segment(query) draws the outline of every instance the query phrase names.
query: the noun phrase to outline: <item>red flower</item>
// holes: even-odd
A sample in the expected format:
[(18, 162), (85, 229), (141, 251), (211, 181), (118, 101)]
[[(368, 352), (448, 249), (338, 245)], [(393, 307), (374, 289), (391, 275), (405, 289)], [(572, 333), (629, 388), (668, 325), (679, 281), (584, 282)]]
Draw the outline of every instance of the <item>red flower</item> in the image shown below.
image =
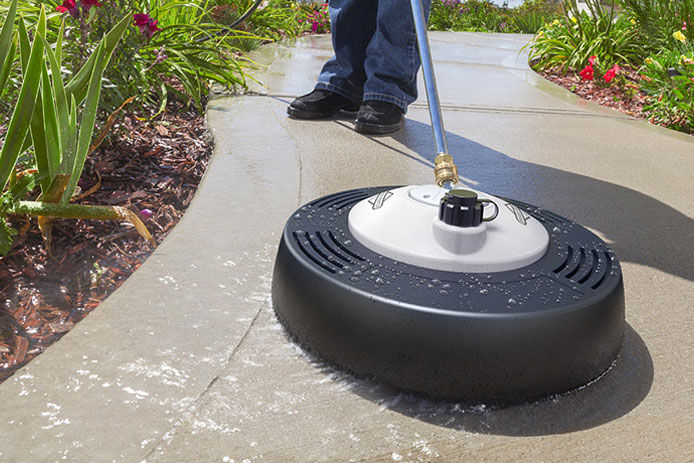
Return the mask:
[(158, 21), (153, 19), (147, 14), (134, 14), (133, 17), (134, 21), (134, 25), (138, 27), (140, 31), (145, 38), (149, 39), (157, 32), (161, 30), (157, 25)]
[(594, 65), (597, 60), (597, 57), (594, 55), (588, 59), (589, 63), (591, 66)]
[(76, 5), (75, 0), (64, 0), (62, 4), (56, 7), (56, 11), (63, 13), (69, 13), (73, 18), (78, 19), (80, 15), (80, 11), (78, 6)]
[(593, 65), (589, 63), (580, 73), (580, 77), (581, 75), (582, 79), (588, 81), (593, 80), (594, 76), (594, 72)]
[(151, 18), (148, 14), (134, 14), (133, 17), (134, 21), (134, 25), (139, 27), (143, 26), (146, 26)]
[(77, 20), (80, 16), (80, 5), (82, 9), (85, 16), (87, 15), (92, 7), (96, 7), (101, 6), (98, 0), (82, 0), (79, 4), (74, 0), (64, 0), (62, 4), (56, 7), (56, 11), (63, 13), (68, 13)]
[(605, 73), (603, 77), (604, 77), (605, 81), (609, 83), (616, 75), (620, 68), (618, 65), (615, 65)]
[(97, 7), (101, 6), (101, 5), (98, 0), (82, 0), (81, 3), (82, 8), (86, 16), (86, 14), (88, 14), (91, 7)]

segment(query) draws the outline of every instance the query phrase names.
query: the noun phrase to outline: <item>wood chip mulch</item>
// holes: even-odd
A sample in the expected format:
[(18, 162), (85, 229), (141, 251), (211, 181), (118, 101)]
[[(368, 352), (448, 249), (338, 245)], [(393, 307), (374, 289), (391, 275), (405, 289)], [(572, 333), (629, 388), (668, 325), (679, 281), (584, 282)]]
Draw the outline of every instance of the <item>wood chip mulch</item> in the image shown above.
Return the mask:
[[(9, 254), (0, 258), (0, 382), (6, 379), (72, 328), (132, 274), (153, 251), (153, 247), (140, 237), (128, 223), (75, 220), (56, 220), (53, 229), (53, 257), (48, 256), (35, 218), (29, 222), (23, 217), (11, 217), (12, 226), (23, 231), (15, 240)], [(212, 151), (212, 141), (201, 115), (174, 102), (170, 104), (166, 112), (150, 121), (133, 113), (119, 116), (119, 123), (112, 128), (112, 135), (88, 158), (80, 184), (84, 192), (98, 182), (97, 171), (102, 177), (101, 187), (79, 203), (124, 206), (136, 212), (150, 209), (151, 217), (144, 211), (144, 222), (158, 243), (170, 232), (190, 203), (205, 170)]]
[[(625, 81), (622, 85), (612, 84), (608, 86), (600, 86), (594, 81), (582, 81), (581, 77), (571, 72), (565, 73), (560, 69), (548, 69), (550, 70), (539, 71), (541, 75), (550, 81), (572, 92), (585, 99), (616, 110), (633, 117), (641, 119), (648, 120), (648, 115), (642, 111), (646, 101), (646, 95), (638, 89), (639, 76), (636, 71), (628, 69), (619, 70)], [(596, 75), (596, 79), (603, 78)]]

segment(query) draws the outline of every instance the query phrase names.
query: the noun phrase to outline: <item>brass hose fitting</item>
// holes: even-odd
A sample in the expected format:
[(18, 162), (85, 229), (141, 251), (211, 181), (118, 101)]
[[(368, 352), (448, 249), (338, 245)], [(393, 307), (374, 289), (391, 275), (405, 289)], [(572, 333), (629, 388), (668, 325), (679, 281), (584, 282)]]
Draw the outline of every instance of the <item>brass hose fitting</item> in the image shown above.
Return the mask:
[(452, 185), (458, 182), (458, 173), (457, 168), (453, 161), (452, 157), (446, 153), (441, 153), (435, 157), (434, 163), (435, 165), (434, 170), (436, 183), (439, 187), (443, 187), (446, 182), (448, 182)]

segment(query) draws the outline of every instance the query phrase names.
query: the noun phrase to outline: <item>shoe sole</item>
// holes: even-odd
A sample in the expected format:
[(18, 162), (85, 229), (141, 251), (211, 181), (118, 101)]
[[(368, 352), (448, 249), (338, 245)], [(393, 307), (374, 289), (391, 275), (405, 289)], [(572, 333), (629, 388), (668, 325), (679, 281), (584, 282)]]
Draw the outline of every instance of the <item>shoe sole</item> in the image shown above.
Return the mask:
[(358, 122), (355, 123), (355, 130), (360, 133), (365, 134), (373, 134), (380, 135), (395, 132), (401, 129), (404, 125), (404, 121), (397, 122), (399, 123), (388, 125), (383, 125)]
[(358, 109), (340, 108), (330, 112), (324, 112), (306, 111), (291, 107), (291, 106), (287, 108), (287, 114), (292, 118), (309, 120), (314, 119), (325, 119), (333, 117), (337, 114), (341, 112), (353, 113), (358, 111)]

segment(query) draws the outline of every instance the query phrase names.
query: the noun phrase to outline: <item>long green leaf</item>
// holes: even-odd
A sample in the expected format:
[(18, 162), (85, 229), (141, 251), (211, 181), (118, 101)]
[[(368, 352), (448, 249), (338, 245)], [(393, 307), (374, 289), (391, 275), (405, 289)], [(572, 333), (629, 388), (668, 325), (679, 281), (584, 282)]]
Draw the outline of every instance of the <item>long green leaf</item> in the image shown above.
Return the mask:
[(65, 21), (64, 17), (58, 31), (56, 45), (55, 56), (58, 63), (62, 63), (62, 53)]
[(76, 140), (76, 131), (77, 117), (76, 110), (77, 104), (74, 95), (71, 95), (71, 101), (69, 111), (68, 139), (72, 141), (73, 145), (71, 148), (74, 152)]
[(63, 143), (63, 151), (62, 156), (63, 162), (61, 166), (61, 172), (66, 172), (68, 171), (66, 159), (74, 160), (74, 154), (76, 149), (77, 139), (77, 105), (73, 94), (71, 97), (71, 102), (68, 111), (69, 111), (67, 131), (67, 136)]
[(2, 28), (0, 31), (0, 66), (5, 62), (10, 50), (11, 44), (13, 42), (12, 38), (17, 6), (17, 0), (13, 0), (10, 5), (9, 9)]
[(19, 20), (18, 32), (21, 64), (22, 74), (26, 76), (26, 68), (29, 58), (31, 50), (31, 45), (24, 20), (21, 16)]
[(101, 81), (106, 64), (104, 45), (100, 44), (95, 52), (96, 58), (88, 88), (85, 105), (80, 122), (79, 132), (76, 150), (72, 160), (66, 160), (64, 165), (66, 169), (70, 169), (71, 177), (62, 199), (62, 203), (68, 203), (76, 187), (87, 157), (95, 123), (97, 112), (101, 88)]
[(4, 93), (6, 86), (8, 80), (16, 57), (17, 48), (17, 44), (15, 40), (12, 40), (10, 48), (4, 62), (0, 64), (0, 97)]
[(52, 88), (54, 96), (56, 123), (58, 130), (59, 141), (58, 145), (60, 154), (58, 158), (63, 160), (60, 164), (60, 168), (56, 167), (61, 173), (71, 173), (64, 169), (64, 159), (72, 157), (72, 153), (66, 150), (68, 144), (67, 140), (69, 136), (69, 111), (67, 98), (64, 85), (62, 79), (60, 63), (44, 37), (42, 37), (50, 65), (51, 73)]
[(38, 171), (42, 177), (39, 183), (44, 193), (49, 186), (51, 181), (51, 172), (48, 153), (45, 127), (44, 123), (43, 100), (42, 94), (40, 91), (36, 97), (36, 101), (30, 124), (30, 139), (34, 149), (34, 157)]
[[(20, 60), (22, 76), (26, 76), (26, 71), (31, 51), (31, 44), (24, 19), (20, 16), (18, 23), (18, 38), (20, 53)], [(30, 148), (32, 143), (31, 136), (27, 135), (19, 152), (19, 155)]]
[(42, 71), (42, 92), (44, 125), (46, 134), (46, 145), (48, 157), (49, 173), (51, 177), (58, 173), (61, 159), (61, 140), (55, 106), (55, 95), (48, 74), (45, 61)]
[[(32, 113), (33, 113), (37, 94), (39, 93), (44, 48), (42, 40), (36, 39), (33, 44), (20, 94), (9, 123), (8, 129), (0, 155), (0, 190), (4, 189), (9, 179), (21, 150), (29, 128)], [(36, 36), (45, 34), (45, 11), (42, 5)]]

